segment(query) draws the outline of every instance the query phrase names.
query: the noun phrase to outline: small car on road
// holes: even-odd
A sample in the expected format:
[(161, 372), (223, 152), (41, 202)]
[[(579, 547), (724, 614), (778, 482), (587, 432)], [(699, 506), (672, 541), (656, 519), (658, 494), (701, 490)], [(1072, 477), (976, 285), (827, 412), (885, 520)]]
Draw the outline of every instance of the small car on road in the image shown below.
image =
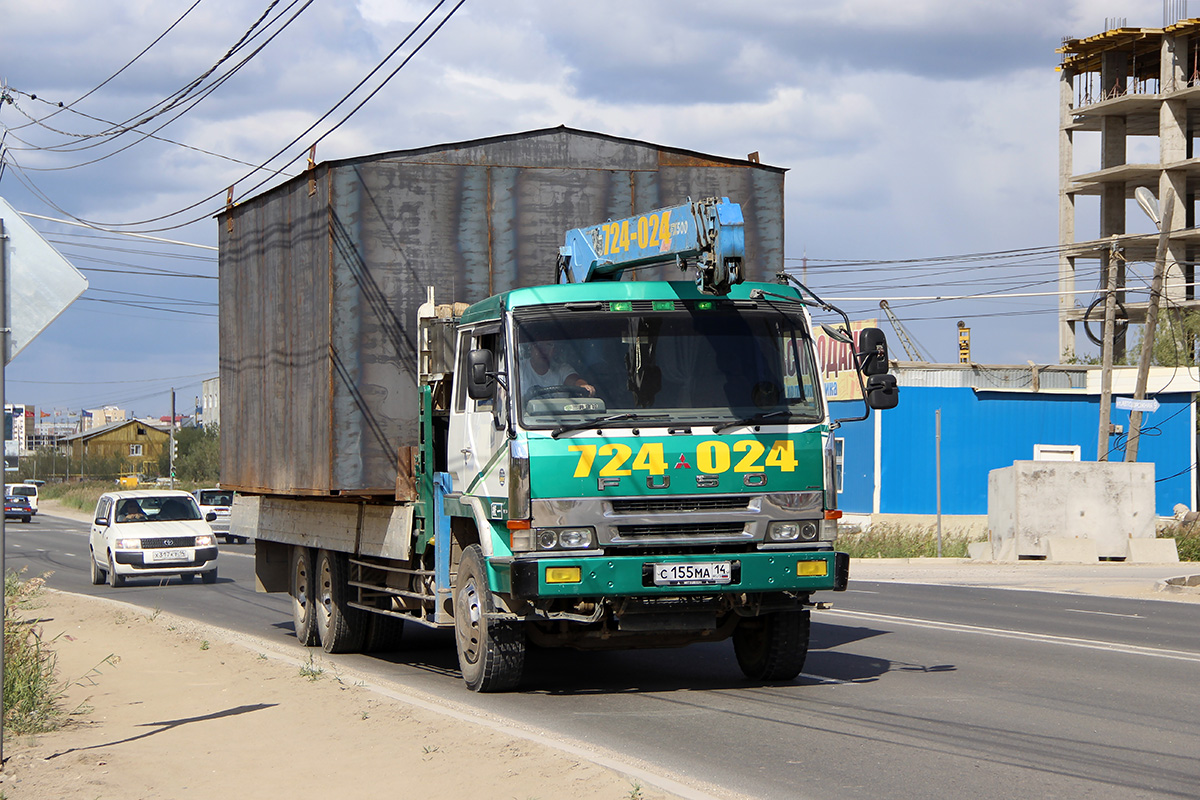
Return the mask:
[(18, 484), (7, 484), (5, 488), (5, 495), (11, 495), (22, 496), (26, 498), (33, 514), (36, 515), (38, 511), (38, 506), (39, 488), (36, 484), (28, 483), (22, 483)]
[(217, 580), (217, 561), (218, 549), (215, 535), (201, 514), (194, 497), (187, 492), (170, 490), (132, 490), (105, 493), (99, 498), (90, 529), (91, 572), (92, 584), (99, 585), (106, 581), (113, 587), (123, 586), (128, 578), (179, 575), (183, 582), (191, 582), (198, 573), (206, 584)]
[(30, 523), (33, 513), (27, 497), (17, 495), (5, 494), (5, 508), (4, 515), (6, 519), (11, 518), (19, 519), (25, 523)]
[(232, 490), (212, 489), (199, 489), (193, 493), (203, 515), (215, 534), (221, 537), (226, 543), (234, 542), (245, 543), (246, 537), (232, 536), (230, 521), (232, 503), (234, 494)]

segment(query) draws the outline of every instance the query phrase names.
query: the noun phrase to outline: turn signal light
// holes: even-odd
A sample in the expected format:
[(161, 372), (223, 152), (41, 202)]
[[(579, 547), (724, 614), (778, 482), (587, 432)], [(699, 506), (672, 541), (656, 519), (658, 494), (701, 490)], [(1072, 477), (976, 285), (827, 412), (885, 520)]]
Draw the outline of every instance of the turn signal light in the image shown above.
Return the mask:
[(581, 570), (580, 566), (565, 567), (547, 566), (545, 574), (545, 579), (547, 584), (556, 584), (581, 583)]
[(828, 566), (826, 560), (817, 560), (813, 561), (801, 561), (797, 562), (797, 576), (822, 577), (828, 575)]

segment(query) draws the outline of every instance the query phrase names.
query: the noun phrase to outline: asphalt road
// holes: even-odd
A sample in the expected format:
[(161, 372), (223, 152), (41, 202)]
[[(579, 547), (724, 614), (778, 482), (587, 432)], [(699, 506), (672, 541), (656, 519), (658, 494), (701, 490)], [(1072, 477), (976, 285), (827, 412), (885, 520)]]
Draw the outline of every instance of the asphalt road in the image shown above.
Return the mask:
[[(675, 650), (598, 653), (531, 650), (524, 691), (502, 695), (471, 695), (460, 682), (450, 634), (409, 626), (405, 650), (387, 657), (330, 656), (382, 683), (395, 682), (636, 758), (746, 795), (765, 798), (1007, 798), (1012, 796), (1089, 798), (1196, 797), (1200, 794), (1200, 618), (1194, 604), (977, 588), (852, 582), (850, 592), (827, 597), (837, 608), (814, 613), (813, 645), (804, 675), (788, 686), (754, 686), (742, 678), (727, 642)], [(42, 515), (29, 525), (7, 524), (7, 566), (34, 575), (54, 569), (48, 584), (60, 590), (109, 596), (282, 642), (293, 641), (287, 597), (253, 592), (253, 544), (222, 546), (216, 585), (138, 582), (121, 589), (89, 585), (85, 525)]]

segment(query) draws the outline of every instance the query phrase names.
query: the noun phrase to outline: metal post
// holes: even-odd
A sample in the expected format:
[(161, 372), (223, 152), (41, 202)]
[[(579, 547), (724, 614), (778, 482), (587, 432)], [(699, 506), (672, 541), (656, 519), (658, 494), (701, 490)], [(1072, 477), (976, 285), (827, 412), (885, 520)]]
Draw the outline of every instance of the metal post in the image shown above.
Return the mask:
[[(1161, 214), (1160, 233), (1156, 250), (1155, 272), (1152, 281), (1139, 359), (1135, 390), (1135, 400), (1142, 400), (1145, 396), (1157, 320), (1157, 316), (1165, 277), (1167, 246), (1172, 224), (1174, 205), (1174, 193), (1169, 187), (1164, 193)], [(1137, 461), (1142, 415), (1140, 410), (1131, 411), (1129, 427), (1129, 436), (1126, 451), (1126, 461), (1132, 463)]]
[[(3, 220), (0, 220), (0, 405), (4, 404), (5, 390), (4, 375), (8, 358), (9, 341), (7, 271), (7, 235), (5, 231)], [(0, 635), (0, 771), (3, 771), (4, 758), (3, 753), (4, 726), (3, 719), (4, 695), (3, 697), (5, 649), (4, 635)], [(0, 513), (0, 579), (6, 586), (6, 567), (4, 555), (6, 547), (4, 517)], [(7, 605), (6, 592), (0, 586), (0, 620), (6, 619)], [(4, 622), (0, 622), (1, 630)]]
[(937, 557), (942, 558), (942, 491), (941, 432), (941, 408), (935, 410), (936, 468), (937, 542)]
[(175, 467), (174, 463), (175, 449), (175, 391), (173, 387), (171, 390), (171, 408), (170, 437), (169, 469), (170, 479), (170, 487), (173, 491), (176, 488), (175, 483)]
[(1097, 453), (1097, 462), (1108, 462), (1111, 419), (1112, 376), (1115, 326), (1117, 271), (1118, 246), (1114, 235), (1110, 250), (1107, 266), (1107, 278), (1102, 353), (1102, 375)]

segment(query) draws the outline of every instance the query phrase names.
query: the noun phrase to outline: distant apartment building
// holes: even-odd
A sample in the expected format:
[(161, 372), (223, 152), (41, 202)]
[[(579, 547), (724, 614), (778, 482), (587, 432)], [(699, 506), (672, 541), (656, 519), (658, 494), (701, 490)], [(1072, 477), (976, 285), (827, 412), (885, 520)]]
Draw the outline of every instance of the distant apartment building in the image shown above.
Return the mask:
[(5, 442), (5, 455), (27, 455), (34, 447), (34, 437), (36, 418), (36, 411), (34, 406), (21, 404), (4, 404), (5, 418), (4, 434)]
[(212, 378), (202, 382), (202, 402), (199, 421), (201, 425), (206, 427), (219, 424), (220, 412), (220, 385), (219, 378)]
[(82, 432), (106, 426), (116, 422), (126, 421), (128, 413), (123, 409), (113, 406), (105, 406), (98, 409), (84, 410), (82, 414), (81, 427)]

